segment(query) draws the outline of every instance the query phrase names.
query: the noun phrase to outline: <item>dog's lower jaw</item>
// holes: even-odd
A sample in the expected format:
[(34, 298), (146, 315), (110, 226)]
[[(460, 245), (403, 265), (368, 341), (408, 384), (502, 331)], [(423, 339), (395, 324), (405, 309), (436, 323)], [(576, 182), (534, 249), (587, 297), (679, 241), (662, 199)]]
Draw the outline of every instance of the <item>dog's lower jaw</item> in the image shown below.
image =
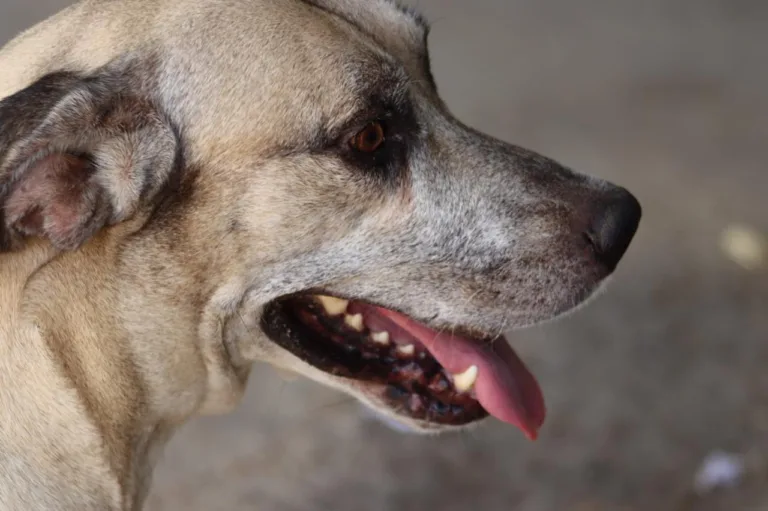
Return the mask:
[(361, 404), (361, 416), (365, 419), (369, 419), (383, 425), (394, 432), (407, 435), (432, 436), (448, 433), (464, 431), (469, 430), (486, 421), (484, 420), (461, 426), (438, 426), (408, 422), (389, 413), (386, 413), (374, 406), (364, 403)]
[(369, 406), (361, 405), (361, 413), (364, 418), (368, 418), (381, 424), (396, 432), (406, 434), (418, 434), (422, 432), (414, 428), (410, 425), (398, 421), (374, 408)]

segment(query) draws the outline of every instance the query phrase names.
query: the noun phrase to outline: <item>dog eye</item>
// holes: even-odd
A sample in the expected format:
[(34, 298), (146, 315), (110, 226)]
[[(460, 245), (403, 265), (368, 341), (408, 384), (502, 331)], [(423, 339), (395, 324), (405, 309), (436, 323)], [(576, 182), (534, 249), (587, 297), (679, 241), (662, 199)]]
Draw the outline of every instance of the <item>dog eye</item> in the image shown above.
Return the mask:
[(386, 139), (384, 127), (381, 122), (375, 121), (368, 124), (364, 129), (359, 132), (349, 141), (352, 148), (358, 151), (366, 153), (371, 153), (376, 151), (382, 147)]

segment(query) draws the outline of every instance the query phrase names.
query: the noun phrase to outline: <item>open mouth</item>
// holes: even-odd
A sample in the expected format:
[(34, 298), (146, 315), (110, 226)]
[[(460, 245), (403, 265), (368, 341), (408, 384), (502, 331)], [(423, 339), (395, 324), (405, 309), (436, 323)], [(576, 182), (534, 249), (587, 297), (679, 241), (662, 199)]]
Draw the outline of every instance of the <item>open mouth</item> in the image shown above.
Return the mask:
[(268, 304), (262, 317), (262, 327), (267, 335), (283, 347), (313, 366), (332, 375), (368, 384), (400, 415), (438, 425), (462, 425), (471, 423), (490, 415), (518, 427), (531, 439), (536, 438), (545, 416), (545, 409), (541, 391), (534, 377), (503, 337), (492, 338), (467, 334), (460, 328), (436, 330), (401, 313), (361, 301), (350, 301), (326, 295), (300, 294), (279, 299)]

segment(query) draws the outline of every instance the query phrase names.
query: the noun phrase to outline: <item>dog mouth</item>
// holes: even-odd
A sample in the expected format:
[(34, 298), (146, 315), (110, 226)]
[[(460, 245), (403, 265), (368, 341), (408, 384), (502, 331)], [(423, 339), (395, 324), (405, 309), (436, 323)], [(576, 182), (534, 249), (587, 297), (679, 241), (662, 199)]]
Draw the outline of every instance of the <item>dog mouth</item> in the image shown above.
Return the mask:
[(361, 383), (380, 396), (396, 414), (437, 426), (462, 426), (490, 416), (519, 427), (531, 440), (536, 438), (546, 415), (541, 391), (536, 380), (503, 337), (477, 335), (459, 327), (437, 330), (402, 313), (366, 302), (316, 294), (300, 294), (277, 299), (266, 306), (261, 320), (263, 330), (271, 339), (309, 364), (336, 377), (348, 379)]

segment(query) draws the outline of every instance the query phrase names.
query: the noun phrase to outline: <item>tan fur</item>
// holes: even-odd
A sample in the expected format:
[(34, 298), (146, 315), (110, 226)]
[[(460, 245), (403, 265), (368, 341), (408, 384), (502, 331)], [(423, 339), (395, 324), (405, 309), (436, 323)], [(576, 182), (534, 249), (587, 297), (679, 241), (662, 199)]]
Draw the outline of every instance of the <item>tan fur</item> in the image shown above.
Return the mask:
[[(436, 94), (427, 64), (425, 29), (418, 20), (386, 0), (84, 0), (18, 37), (0, 52), (0, 99), (11, 97), (50, 73), (64, 71), (95, 78), (98, 88), (82, 92), (48, 116), (51, 133), (31, 130), (24, 141), (11, 136), (5, 159), (0, 158), (0, 202), (9, 217), (8, 251), (0, 252), (0, 509), (140, 509), (157, 455), (174, 430), (195, 415), (226, 413), (239, 403), (253, 362), (260, 359), (339, 389), (419, 430), (440, 430), (431, 424), (404, 418), (388, 407), (377, 388), (325, 374), (271, 341), (258, 325), (264, 305), (282, 295), (316, 287), (397, 307), (438, 327), (454, 324), (489, 332), (546, 319), (573, 307), (604, 278), (586, 261), (580, 231), (588, 215), (577, 198), (605, 194), (606, 184), (578, 176), (537, 155), (472, 132), (452, 118)], [(366, 102), (368, 89), (392, 86), (382, 93), (412, 96), (420, 148), (409, 155), (408, 173), (380, 187), (372, 176), (321, 147), (318, 133), (344, 130)], [(40, 213), (42, 202), (60, 193), (35, 184), (56, 182), (58, 171), (38, 176), (33, 172), (50, 152), (90, 155), (96, 172), (79, 180), (91, 218), (78, 210), (61, 219), (59, 210)], [(57, 239), (62, 227), (41, 223), (40, 215), (76, 231)]]

